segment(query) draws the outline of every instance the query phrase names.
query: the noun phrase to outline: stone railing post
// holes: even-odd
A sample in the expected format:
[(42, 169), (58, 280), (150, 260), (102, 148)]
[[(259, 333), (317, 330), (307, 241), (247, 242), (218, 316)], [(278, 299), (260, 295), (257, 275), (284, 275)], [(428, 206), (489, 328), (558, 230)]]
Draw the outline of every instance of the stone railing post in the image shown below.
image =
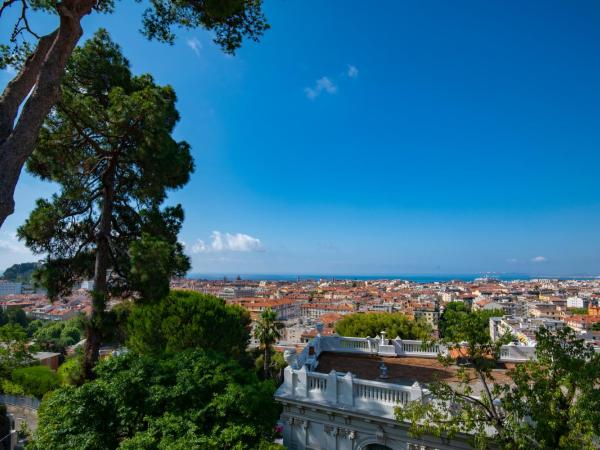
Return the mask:
[(448, 348), (446, 345), (440, 343), (439, 345), (438, 343), (438, 353), (443, 356), (447, 356), (449, 355)]
[(353, 379), (353, 375), (351, 372), (347, 372), (344, 376), (339, 379), (340, 383), (339, 396), (339, 403), (344, 405), (353, 406), (354, 404)]
[(326, 388), (325, 397), (326, 401), (333, 403), (337, 403), (338, 394), (337, 393), (337, 375), (336, 371), (332, 369), (328, 375)]
[(320, 338), (321, 350), (324, 351), (336, 351), (341, 348), (340, 339), (339, 335), (332, 335), (330, 336), (323, 336)]
[(420, 385), (418, 381), (415, 381), (411, 387), (410, 386), (410, 391), (409, 400), (412, 401), (419, 400), (422, 396), (422, 390)]
[(394, 339), (394, 345), (396, 353), (398, 356), (402, 356), (404, 354), (403, 345), (402, 339), (398, 336)]
[(298, 395), (302, 397), (308, 397), (308, 379), (306, 367), (303, 365), (297, 372), (297, 388), (296, 390)]
[(284, 370), (284, 392), (289, 395), (295, 395), (295, 385), (294, 381), (295, 381), (294, 371), (291, 366), (287, 366)]
[(319, 335), (318, 336), (314, 338), (313, 343), (315, 355), (315, 358), (317, 358), (321, 352), (321, 345), (322, 337), (323, 336)]

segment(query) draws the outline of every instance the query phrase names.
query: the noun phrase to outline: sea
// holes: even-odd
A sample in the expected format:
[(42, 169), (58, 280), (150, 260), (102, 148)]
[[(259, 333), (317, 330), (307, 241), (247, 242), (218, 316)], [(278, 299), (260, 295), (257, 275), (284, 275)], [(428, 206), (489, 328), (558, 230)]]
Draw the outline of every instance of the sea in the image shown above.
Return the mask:
[(526, 281), (536, 279), (584, 280), (600, 279), (600, 276), (555, 276), (509, 273), (445, 274), (373, 274), (369, 275), (347, 274), (260, 274), (214, 273), (210, 274), (192, 273), (187, 276), (193, 279), (216, 280), (222, 280), (226, 279), (232, 281), (237, 279), (253, 281), (282, 281), (286, 282), (314, 280), (355, 280), (359, 281), (372, 280), (404, 280), (419, 283), (449, 282), (454, 280), (470, 282), (475, 280), (487, 278), (493, 280), (507, 281), (520, 280)]

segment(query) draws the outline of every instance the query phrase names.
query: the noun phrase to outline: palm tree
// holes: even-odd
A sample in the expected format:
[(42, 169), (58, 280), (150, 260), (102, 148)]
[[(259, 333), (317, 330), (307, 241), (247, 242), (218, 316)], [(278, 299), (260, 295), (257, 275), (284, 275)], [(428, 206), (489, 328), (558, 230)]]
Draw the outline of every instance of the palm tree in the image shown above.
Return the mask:
[(263, 369), (265, 378), (268, 378), (270, 374), (271, 356), (271, 346), (281, 338), (279, 330), (283, 325), (277, 321), (277, 313), (270, 308), (267, 308), (261, 312), (260, 319), (257, 321), (254, 332), (254, 336), (260, 343), (264, 350), (264, 364)]

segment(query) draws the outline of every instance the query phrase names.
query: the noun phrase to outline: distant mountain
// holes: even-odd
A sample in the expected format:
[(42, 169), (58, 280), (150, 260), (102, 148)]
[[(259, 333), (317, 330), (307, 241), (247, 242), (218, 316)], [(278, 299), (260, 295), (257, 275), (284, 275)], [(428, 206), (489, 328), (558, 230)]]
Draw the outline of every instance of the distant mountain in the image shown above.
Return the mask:
[(23, 282), (27, 283), (32, 281), (32, 276), (35, 270), (35, 269), (39, 267), (40, 263), (34, 262), (27, 262), (29, 263), (15, 264), (6, 269), (2, 277), (4, 279), (8, 281), (17, 282)]

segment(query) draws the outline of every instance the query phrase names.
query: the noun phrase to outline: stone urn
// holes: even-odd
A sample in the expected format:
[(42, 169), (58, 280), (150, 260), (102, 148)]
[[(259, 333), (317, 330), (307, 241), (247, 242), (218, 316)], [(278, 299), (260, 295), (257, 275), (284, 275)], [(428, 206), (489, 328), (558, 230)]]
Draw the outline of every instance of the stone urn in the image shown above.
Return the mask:
[(297, 353), (295, 348), (291, 347), (292, 348), (286, 348), (284, 351), (283, 355), (284, 359), (288, 365), (294, 369), (296, 368), (297, 360)]

